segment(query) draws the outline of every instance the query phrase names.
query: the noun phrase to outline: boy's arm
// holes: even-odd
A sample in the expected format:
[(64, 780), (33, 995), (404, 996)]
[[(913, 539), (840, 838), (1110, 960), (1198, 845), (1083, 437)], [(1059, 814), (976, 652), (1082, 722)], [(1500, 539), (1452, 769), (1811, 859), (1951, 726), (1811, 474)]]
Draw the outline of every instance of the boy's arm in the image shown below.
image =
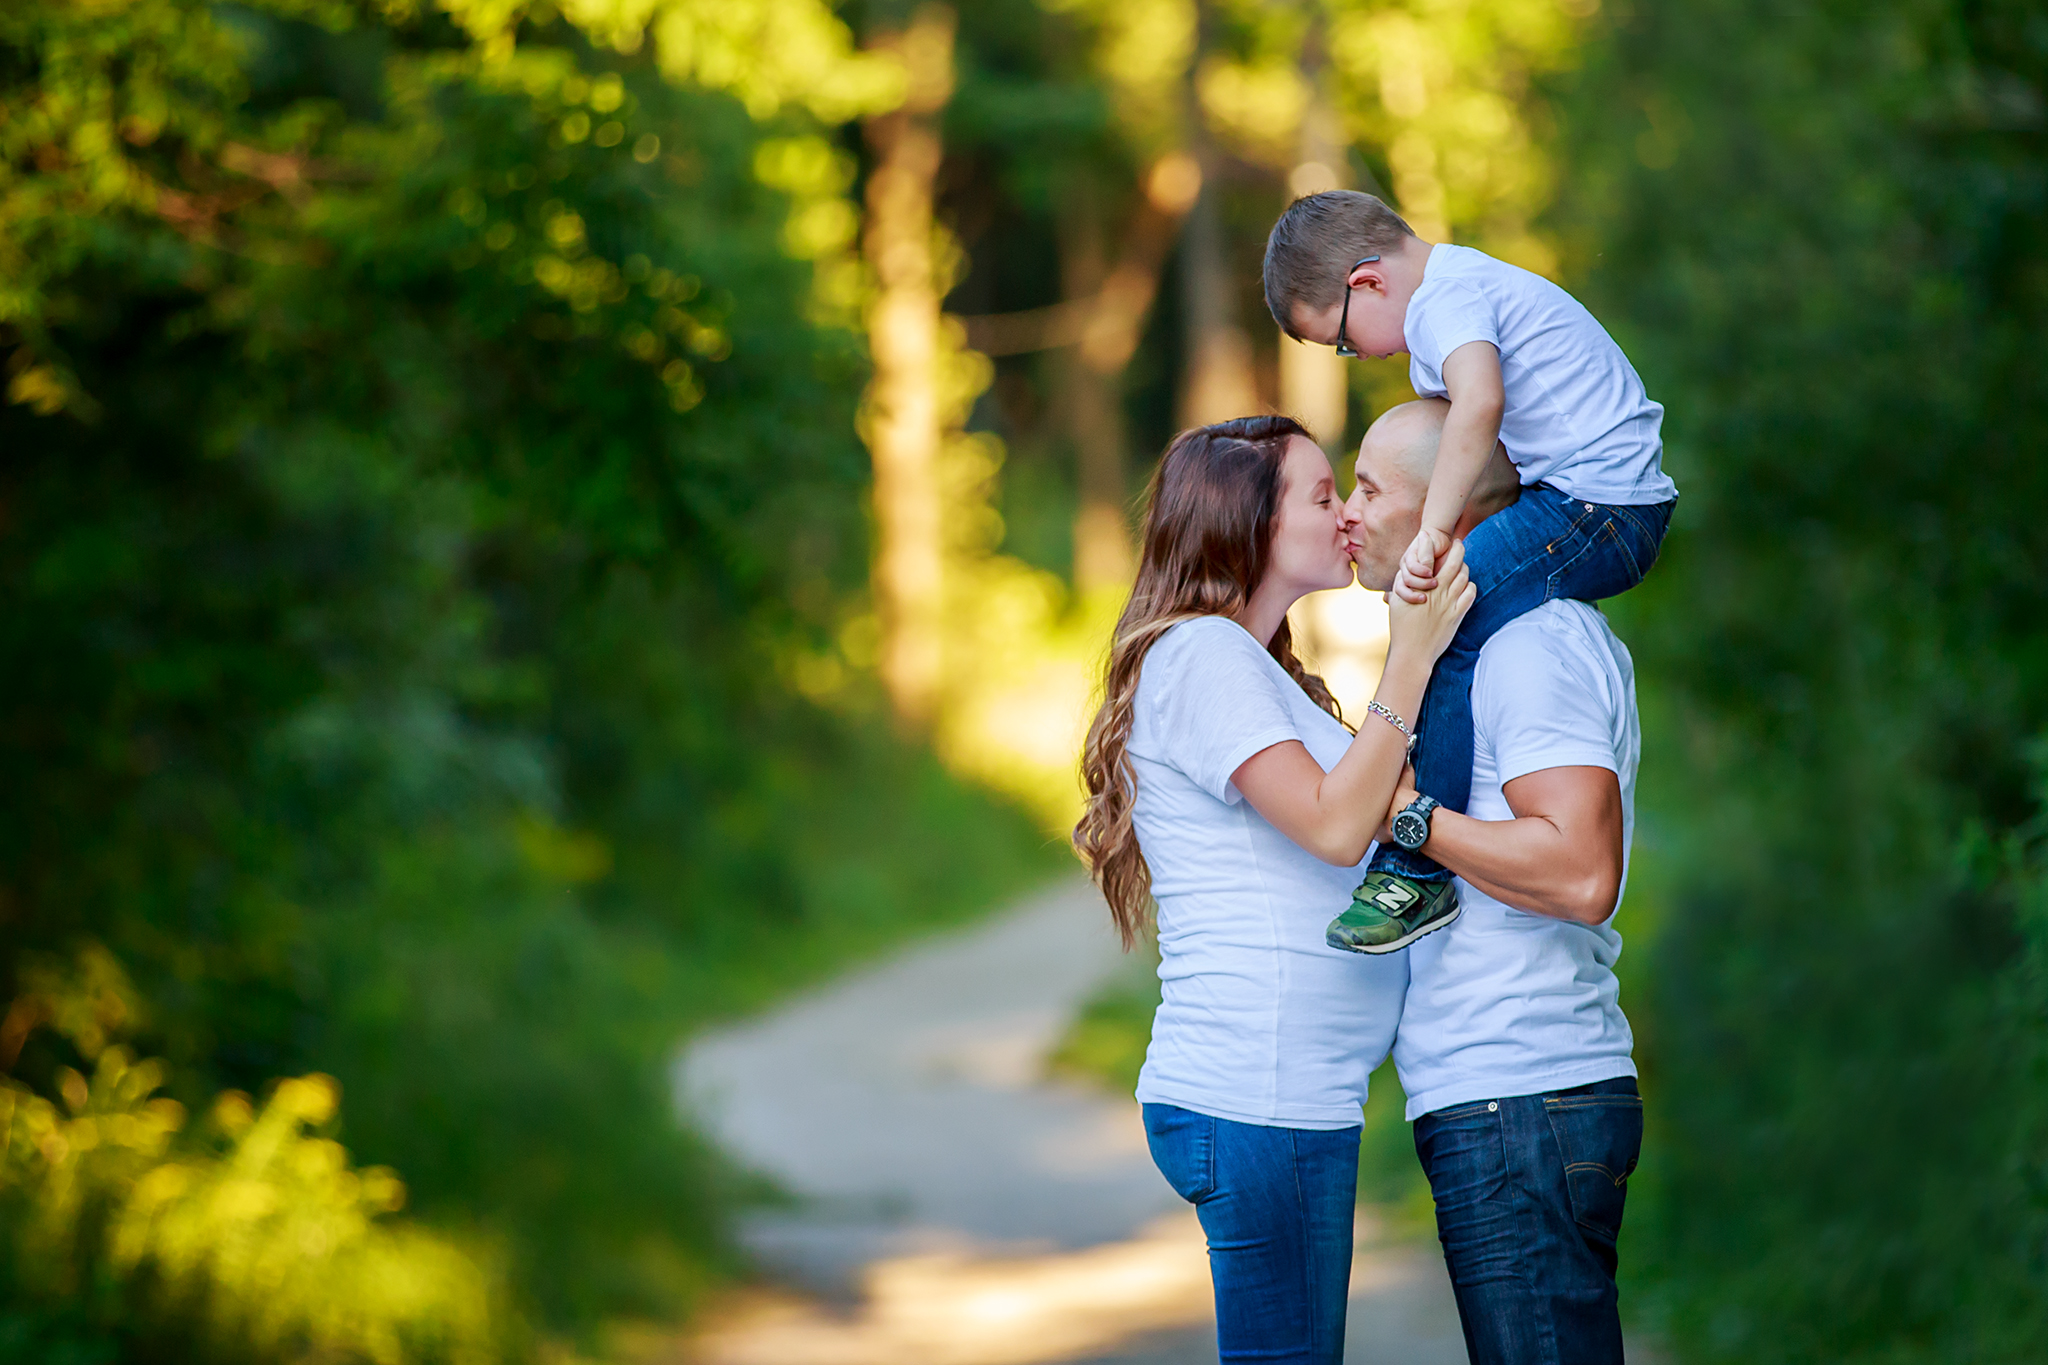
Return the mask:
[(1461, 346), (1446, 359), (1441, 369), (1452, 408), (1446, 418), (1422, 516), (1422, 528), (1440, 531), (1447, 541), (1498, 441), (1504, 406), (1504, 391), (1498, 351), (1490, 342), (1474, 341)]
[(1497, 441), (1505, 403), (1498, 351), (1489, 341), (1471, 341), (1459, 347), (1446, 358), (1441, 368), (1450, 404), (1422, 512), (1420, 532), (1405, 554), (1394, 587), (1406, 601), (1416, 602), (1435, 585), (1435, 570)]

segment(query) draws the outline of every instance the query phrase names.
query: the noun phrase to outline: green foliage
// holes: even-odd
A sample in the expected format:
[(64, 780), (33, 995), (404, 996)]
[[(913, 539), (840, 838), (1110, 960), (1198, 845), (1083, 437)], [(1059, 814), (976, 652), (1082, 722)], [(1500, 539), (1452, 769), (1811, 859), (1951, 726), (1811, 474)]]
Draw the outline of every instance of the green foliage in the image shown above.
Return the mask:
[[(0, 989), (27, 1000), (36, 959), (100, 945), (135, 981), (133, 1036), (186, 1105), (314, 1070), (338, 1077), (349, 1099), (337, 1133), (358, 1157), (402, 1172), (422, 1222), (501, 1249), (520, 1307), (557, 1324), (680, 1307), (723, 1262), (718, 1218), (731, 1181), (675, 1119), (665, 1072), (681, 1034), (917, 926), (968, 913), (1056, 862), (1025, 819), (961, 788), (859, 713), (821, 714), (782, 685), (781, 660), (838, 627), (864, 574), (864, 456), (852, 432), (863, 367), (852, 335), (812, 320), (811, 267), (784, 249), (791, 200), (755, 175), (767, 128), (730, 97), (665, 82), (651, 56), (593, 49), (567, 24), (528, 18), (504, 46), (400, 5), (32, 2), (0, 16), (0, 333), (16, 400), (0, 412), (0, 904)], [(52, 1032), (18, 1036), (13, 1075), (46, 1095), (82, 1054)]]
[(352, 1170), (340, 1145), (305, 1132), (333, 1119), (337, 1095), (332, 1079), (318, 1075), (281, 1082), (259, 1113), (239, 1091), (220, 1096), (199, 1133), (185, 1132), (185, 1106), (157, 1095), (165, 1069), (105, 1042), (134, 1013), (126, 981), (105, 953), (88, 950), (72, 965), (30, 959), (6, 1029), (8, 1045), (19, 1046), (24, 1029), (46, 1022), (93, 1063), (91, 1079), (66, 1066), (54, 1073), (54, 1101), (15, 1080), (0, 1081), (0, 1359), (29, 1361), (346, 1359), (388, 1365), (411, 1361), (484, 1362), (518, 1346), (506, 1338), (500, 1277), (469, 1251), (387, 1217), (404, 1202), (405, 1189), (389, 1169)]
[(2048, 312), (2048, 177), (2040, 154), (2048, 60), (2037, 7), (2018, 3), (1771, 6), (1738, 0), (1632, 6), (1595, 50), (1565, 106), (1573, 177), (1565, 212), (1580, 282), (1668, 408), (1669, 465), (1684, 493), (1664, 564), (1623, 604), (1650, 714), (1645, 833), (1665, 857), (1664, 915), (1648, 976), (1647, 1088), (1656, 1125), (1629, 1248), (1655, 1307), (1689, 1359), (1739, 1361), (2033, 1361), (2048, 1347), (2048, 1145), (2039, 781), (2029, 744), (2048, 727), (2048, 465), (2048, 389), (2035, 353)]

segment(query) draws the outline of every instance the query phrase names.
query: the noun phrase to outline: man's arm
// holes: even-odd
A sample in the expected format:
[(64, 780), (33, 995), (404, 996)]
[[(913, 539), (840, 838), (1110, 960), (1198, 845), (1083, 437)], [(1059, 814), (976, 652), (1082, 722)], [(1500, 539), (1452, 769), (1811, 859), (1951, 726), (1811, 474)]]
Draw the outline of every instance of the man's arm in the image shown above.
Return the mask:
[[(1431, 835), (1421, 851), (1487, 894), (1512, 907), (1576, 923), (1597, 926), (1614, 913), (1623, 875), (1623, 808), (1617, 774), (1598, 766), (1570, 766), (1540, 770), (1506, 782), (1502, 791), (1516, 819), (1489, 822), (1439, 808), (1431, 817)], [(1396, 812), (1415, 798), (1411, 772), (1393, 799)]]
[(1446, 416), (1422, 511), (1420, 532), (1404, 557), (1393, 588), (1406, 600), (1414, 603), (1435, 584), (1435, 563), (1451, 543), (1452, 535), (1498, 441), (1505, 400), (1498, 350), (1488, 341), (1472, 341), (1458, 347), (1443, 363), (1442, 372), (1451, 408)]

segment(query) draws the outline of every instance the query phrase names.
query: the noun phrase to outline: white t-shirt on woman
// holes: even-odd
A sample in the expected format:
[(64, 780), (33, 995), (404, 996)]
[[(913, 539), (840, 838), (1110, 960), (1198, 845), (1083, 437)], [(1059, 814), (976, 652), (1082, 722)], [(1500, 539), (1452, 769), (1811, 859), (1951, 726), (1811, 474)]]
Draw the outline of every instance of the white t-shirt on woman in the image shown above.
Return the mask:
[(1343, 726), (1319, 709), (1245, 629), (1225, 617), (1205, 617), (1173, 627), (1148, 651), (1137, 690), (1129, 750), (1136, 778), (1134, 825), (1158, 907), (1162, 994), (1136, 1098), (1248, 1124), (1330, 1130), (1359, 1124), (1370, 1074), (1392, 1047), (1407, 983), (1406, 954), (1371, 957), (1330, 949), (1323, 939), (1328, 922), (1347, 907), (1364, 865), (1342, 868), (1321, 862), (1272, 826), (1242, 798), (1229, 779), (1247, 758), (1277, 743), (1299, 739), (1327, 772), (1352, 742)]

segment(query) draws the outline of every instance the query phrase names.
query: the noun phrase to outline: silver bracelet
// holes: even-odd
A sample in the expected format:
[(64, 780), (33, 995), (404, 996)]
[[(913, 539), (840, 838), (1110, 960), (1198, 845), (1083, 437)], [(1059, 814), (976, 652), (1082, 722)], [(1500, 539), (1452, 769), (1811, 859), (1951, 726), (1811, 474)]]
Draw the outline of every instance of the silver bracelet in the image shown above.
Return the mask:
[(1389, 708), (1374, 700), (1367, 702), (1367, 711), (1382, 718), (1391, 725), (1404, 737), (1406, 748), (1411, 753), (1416, 742), (1416, 737), (1403, 719)]

